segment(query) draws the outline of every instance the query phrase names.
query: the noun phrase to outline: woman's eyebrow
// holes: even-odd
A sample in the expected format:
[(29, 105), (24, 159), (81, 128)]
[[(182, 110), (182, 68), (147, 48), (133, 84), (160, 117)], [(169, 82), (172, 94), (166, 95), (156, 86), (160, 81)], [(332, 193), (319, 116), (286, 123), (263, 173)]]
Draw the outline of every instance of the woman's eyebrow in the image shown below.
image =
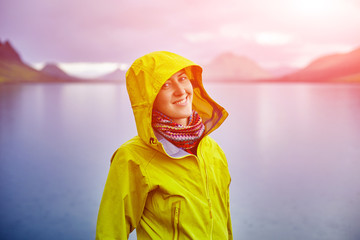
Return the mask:
[(187, 76), (185, 72), (182, 72), (178, 74), (179, 77), (184, 75)]

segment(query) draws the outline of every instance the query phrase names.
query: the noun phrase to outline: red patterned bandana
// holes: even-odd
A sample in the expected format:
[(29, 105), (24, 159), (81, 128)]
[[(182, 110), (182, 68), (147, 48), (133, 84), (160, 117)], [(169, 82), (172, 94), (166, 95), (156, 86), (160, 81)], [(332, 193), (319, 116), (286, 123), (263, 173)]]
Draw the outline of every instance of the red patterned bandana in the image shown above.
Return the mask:
[(205, 130), (205, 127), (203, 123), (201, 118), (197, 112), (193, 110), (192, 114), (189, 118), (188, 125), (186, 126), (176, 123), (170, 118), (162, 113), (158, 111), (154, 110), (152, 114), (152, 125), (155, 130), (174, 145), (191, 153), (190, 149), (196, 146), (200, 140)]

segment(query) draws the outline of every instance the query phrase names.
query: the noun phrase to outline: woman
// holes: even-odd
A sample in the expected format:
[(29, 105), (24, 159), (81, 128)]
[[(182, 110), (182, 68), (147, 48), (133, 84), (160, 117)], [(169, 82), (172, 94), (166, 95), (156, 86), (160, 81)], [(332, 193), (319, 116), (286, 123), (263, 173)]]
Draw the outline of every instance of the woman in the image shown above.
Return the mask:
[(148, 54), (136, 60), (126, 73), (126, 84), (136, 123), (138, 135), (122, 145), (113, 156), (99, 211), (96, 235), (96, 239), (128, 239), (129, 233), (136, 228), (138, 239), (232, 239), (232, 231), (229, 206), (229, 191), (230, 177), (225, 154), (209, 134), (220, 126), (228, 114), (224, 109), (209, 97), (202, 85), (202, 68), (191, 61), (173, 53), (161, 51)]

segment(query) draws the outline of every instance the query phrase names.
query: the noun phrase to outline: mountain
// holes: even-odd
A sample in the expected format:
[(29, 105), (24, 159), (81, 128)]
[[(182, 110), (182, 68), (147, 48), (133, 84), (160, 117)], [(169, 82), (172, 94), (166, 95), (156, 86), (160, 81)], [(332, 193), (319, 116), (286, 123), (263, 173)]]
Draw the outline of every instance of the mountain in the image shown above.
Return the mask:
[(2, 43), (0, 40), (0, 83), (8, 83), (31, 82), (63, 82), (69, 80), (65, 79), (48, 75), (34, 69), (22, 61), (20, 56), (10, 43), (9, 41)]
[(252, 80), (267, 79), (273, 77), (269, 72), (262, 68), (253, 61), (251, 59), (241, 56), (234, 55), (233, 53), (224, 53), (217, 57), (207, 65), (204, 66), (203, 77), (205, 81), (229, 81), (248, 80)]
[(70, 76), (57, 66), (56, 64), (52, 63), (47, 63), (41, 70), (41, 72), (46, 74), (49, 75), (58, 77), (67, 79), (71, 79), (72, 77)]
[(119, 68), (118, 68), (112, 72), (109, 73), (105, 75), (98, 77), (98, 79), (109, 81), (125, 81), (125, 78), (126, 72), (122, 70)]
[(62, 79), (73, 81), (85, 81), (89, 79), (84, 79), (72, 76), (68, 74), (59, 67), (58, 66), (57, 64), (53, 63), (47, 63), (41, 70), (41, 72), (45, 74), (50, 76), (55, 77)]
[(7, 61), (18, 62), (18, 63), (22, 62), (20, 56), (12, 46), (9, 41), (5, 41), (3, 44), (0, 40), (0, 59), (6, 59)]
[(298, 71), (300, 69), (298, 68), (291, 67), (285, 66), (279, 66), (281, 67), (267, 69), (267, 70), (272, 76), (277, 77), (282, 77), (293, 73)]
[(307, 67), (292, 74), (291, 74), (279, 79), (283, 81), (310, 82), (360, 82), (360, 47), (350, 52), (342, 54), (334, 54), (321, 57), (317, 59), (310, 63)]

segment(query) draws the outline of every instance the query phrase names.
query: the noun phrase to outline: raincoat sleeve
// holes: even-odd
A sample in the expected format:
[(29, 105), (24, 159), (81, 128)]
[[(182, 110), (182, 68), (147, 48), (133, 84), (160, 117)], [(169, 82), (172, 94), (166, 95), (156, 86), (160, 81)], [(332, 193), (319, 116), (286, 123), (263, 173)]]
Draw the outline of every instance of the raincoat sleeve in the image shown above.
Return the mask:
[(228, 220), (227, 224), (228, 234), (228, 238), (229, 240), (233, 240), (232, 224), (231, 222), (230, 207), (230, 203), (229, 188), (227, 193), (228, 209)]
[[(227, 222), (228, 238), (229, 240), (233, 240), (233, 235), (232, 226), (230, 210), (230, 189), (231, 177), (230, 176), (227, 188), (226, 196), (227, 204), (227, 217), (228, 221)], [(220, 146), (219, 149), (219, 150), (221, 154), (225, 164), (226, 164), (227, 168), (228, 168), (227, 158), (226, 158), (225, 154), (221, 148)]]
[(96, 240), (121, 240), (128, 239), (130, 232), (134, 230), (139, 222), (144, 208), (148, 192), (148, 186), (144, 171), (140, 163), (135, 160), (131, 153), (130, 149), (119, 148), (113, 155), (111, 164), (104, 190), (99, 210), (96, 231)]

